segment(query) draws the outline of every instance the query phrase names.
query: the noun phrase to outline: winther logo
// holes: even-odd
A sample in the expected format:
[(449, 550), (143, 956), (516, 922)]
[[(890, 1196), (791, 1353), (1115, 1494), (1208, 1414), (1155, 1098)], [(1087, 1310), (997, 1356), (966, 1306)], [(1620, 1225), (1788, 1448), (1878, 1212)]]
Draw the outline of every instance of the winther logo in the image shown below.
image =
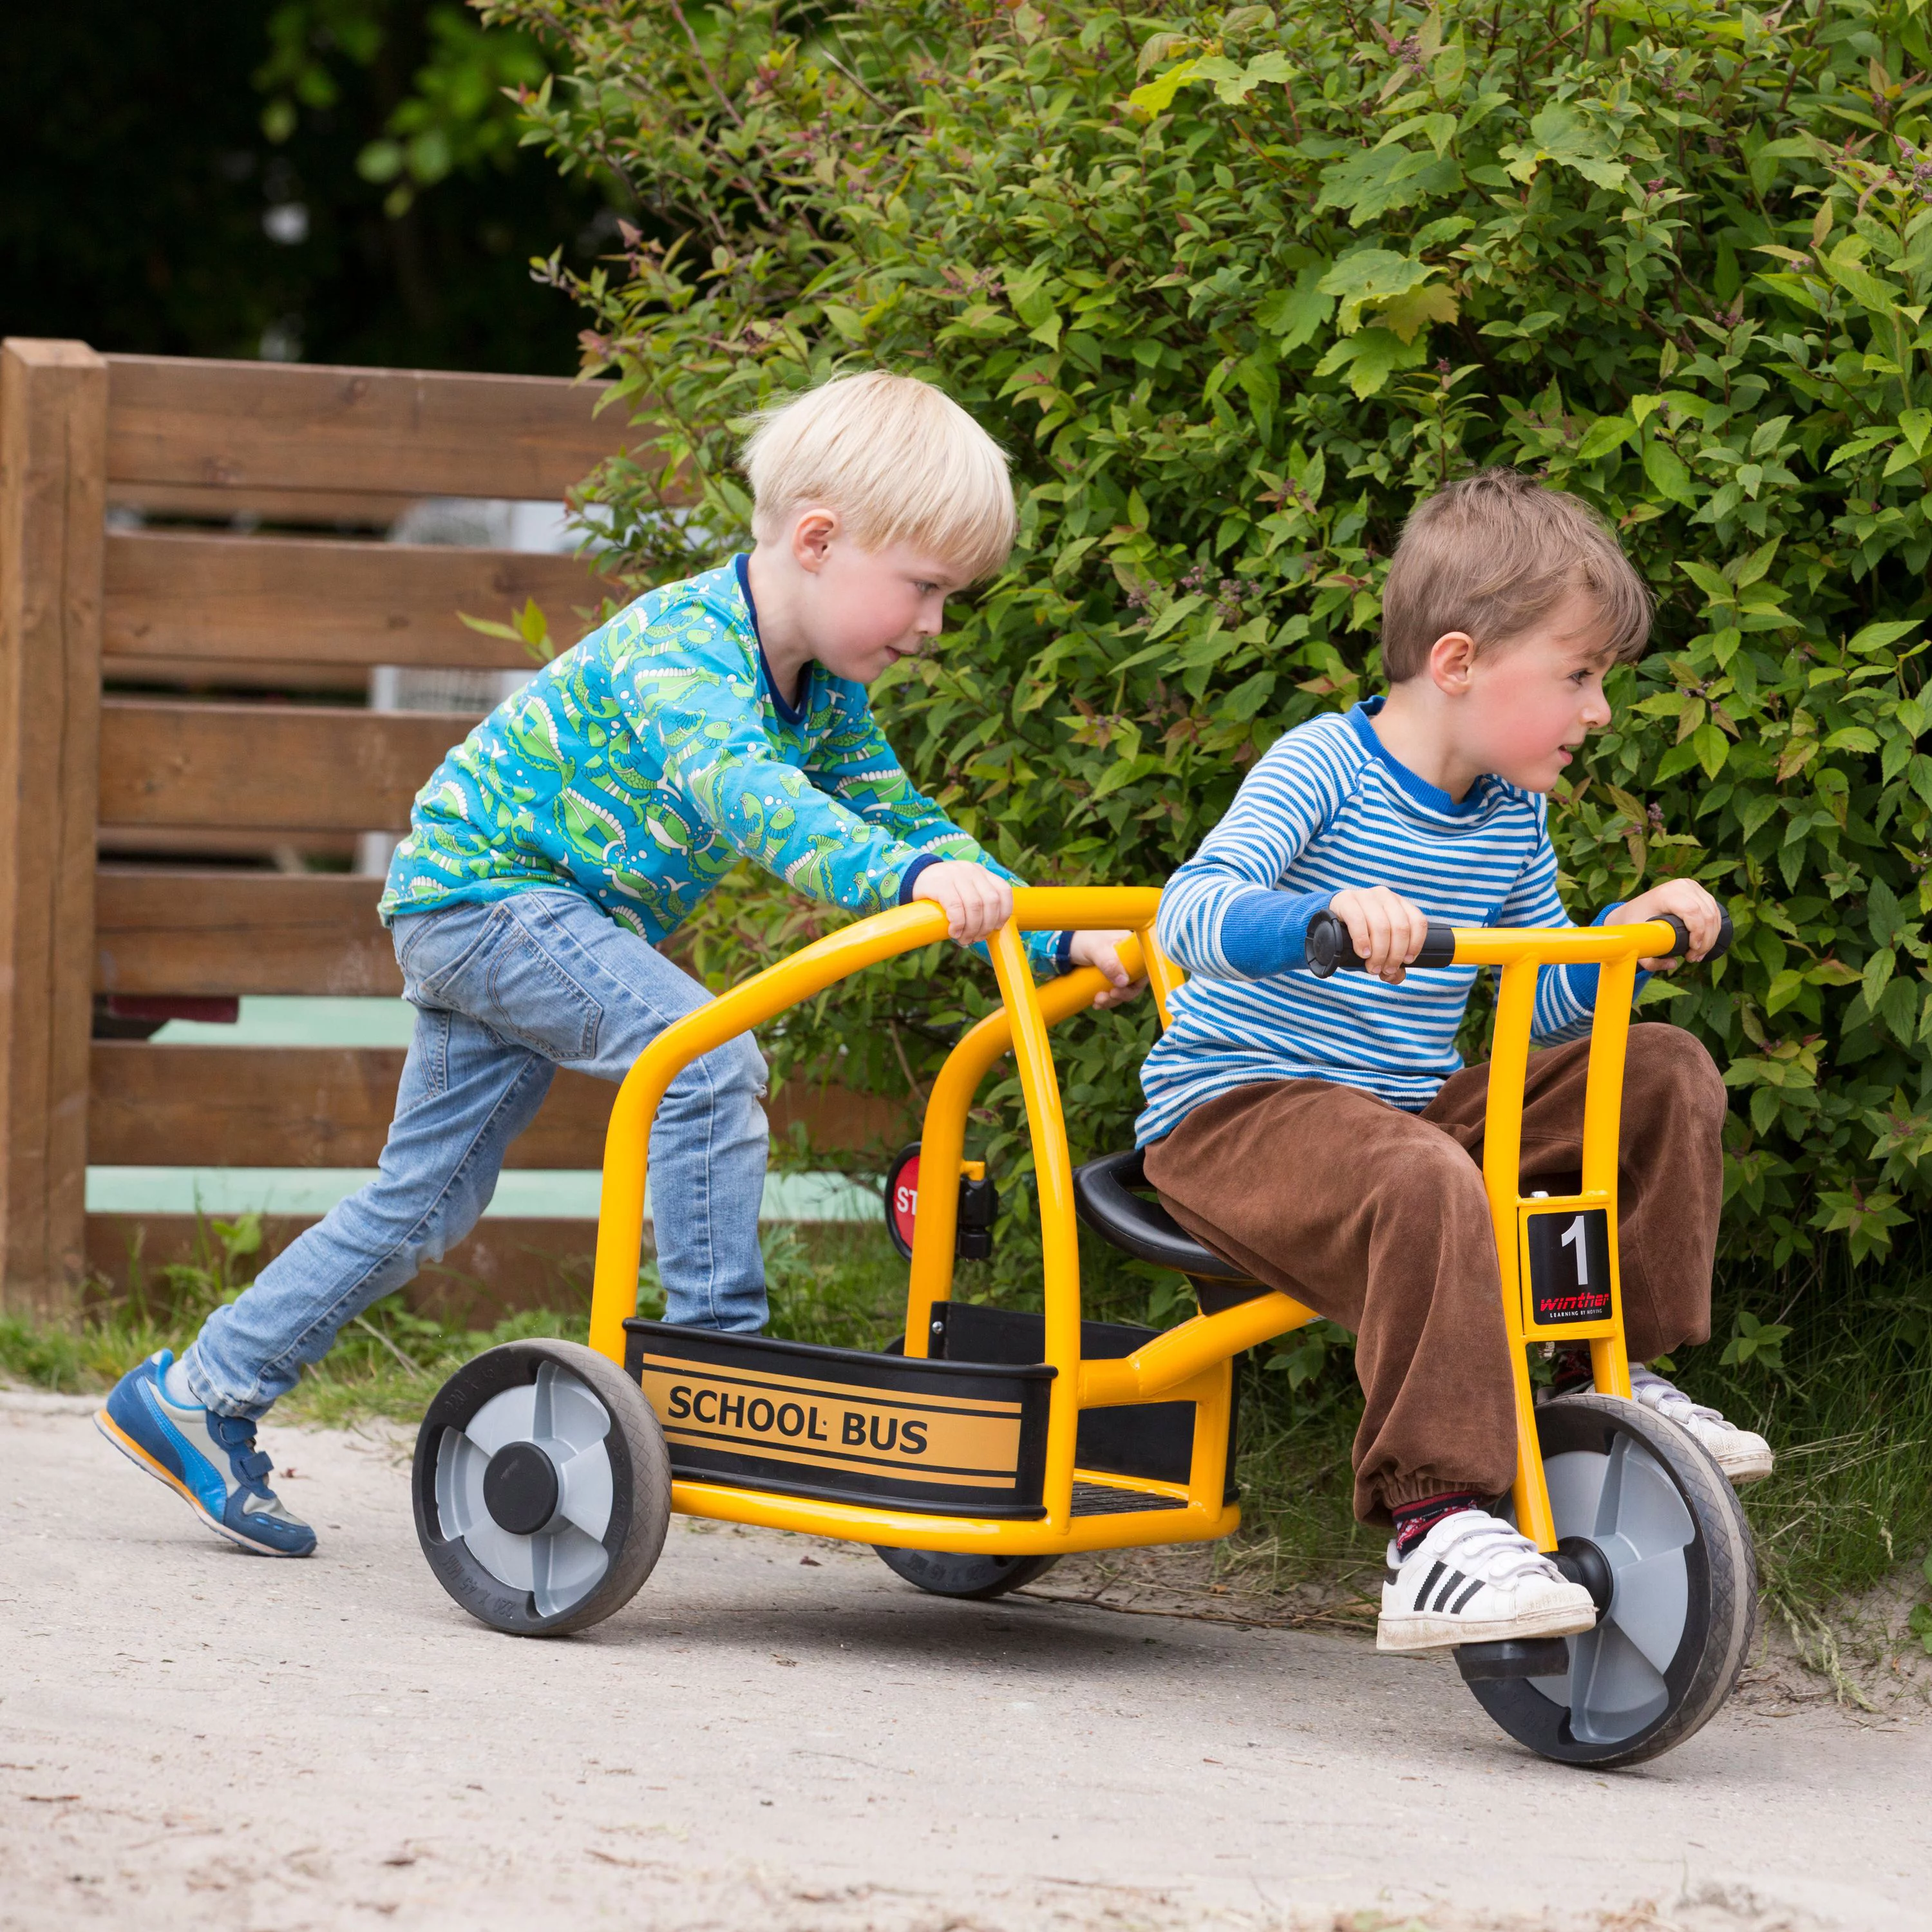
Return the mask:
[(1532, 1328), (1568, 1328), (1606, 1323), (1612, 1316), (1612, 1271), (1607, 1214), (1600, 1208), (1580, 1208), (1574, 1205), (1534, 1212), (1526, 1216), (1525, 1232), (1528, 1278), (1526, 1286), (1528, 1321)]

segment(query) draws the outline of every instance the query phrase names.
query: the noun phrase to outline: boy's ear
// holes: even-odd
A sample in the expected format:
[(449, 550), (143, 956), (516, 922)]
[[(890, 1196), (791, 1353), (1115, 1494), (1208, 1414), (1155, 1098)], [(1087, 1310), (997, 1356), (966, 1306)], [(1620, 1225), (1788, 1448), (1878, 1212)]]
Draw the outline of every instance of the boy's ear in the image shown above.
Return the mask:
[(810, 506), (799, 512), (793, 519), (790, 547), (794, 560), (801, 568), (814, 574), (824, 567), (832, 541), (840, 532), (840, 520), (836, 512), (826, 506)]
[(1452, 632), (1439, 637), (1432, 647), (1428, 660), (1429, 674), (1438, 688), (1448, 696), (1460, 695), (1468, 688), (1478, 647), (1473, 638), (1462, 632)]

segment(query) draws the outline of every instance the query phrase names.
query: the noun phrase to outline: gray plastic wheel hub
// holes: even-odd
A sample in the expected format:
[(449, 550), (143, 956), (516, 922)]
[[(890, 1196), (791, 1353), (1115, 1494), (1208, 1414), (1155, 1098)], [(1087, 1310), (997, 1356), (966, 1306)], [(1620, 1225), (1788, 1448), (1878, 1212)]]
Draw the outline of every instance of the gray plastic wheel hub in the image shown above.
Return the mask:
[(531, 1384), (503, 1390), (484, 1402), (463, 1430), (446, 1427), (438, 1446), (435, 1487), (438, 1526), (446, 1538), (462, 1538), (475, 1561), (506, 1587), (530, 1594), (539, 1616), (558, 1616), (584, 1600), (602, 1579), (610, 1561), (602, 1541), (611, 1517), (614, 1482), (606, 1439), (613, 1425), (602, 1402), (581, 1380), (554, 1364), (544, 1363)]

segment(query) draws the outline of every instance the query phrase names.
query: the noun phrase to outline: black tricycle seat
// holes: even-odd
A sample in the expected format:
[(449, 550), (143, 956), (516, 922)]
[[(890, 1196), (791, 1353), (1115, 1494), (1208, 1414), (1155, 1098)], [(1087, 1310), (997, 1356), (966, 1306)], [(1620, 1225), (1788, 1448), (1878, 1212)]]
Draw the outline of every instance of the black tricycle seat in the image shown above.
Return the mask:
[(1143, 1261), (1179, 1271), (1194, 1280), (1203, 1310), (1210, 1313), (1270, 1292), (1240, 1266), (1215, 1253), (1184, 1231), (1154, 1196), (1144, 1172), (1144, 1149), (1135, 1148), (1088, 1162), (1076, 1170), (1072, 1180), (1076, 1209), (1082, 1220), (1112, 1245)]

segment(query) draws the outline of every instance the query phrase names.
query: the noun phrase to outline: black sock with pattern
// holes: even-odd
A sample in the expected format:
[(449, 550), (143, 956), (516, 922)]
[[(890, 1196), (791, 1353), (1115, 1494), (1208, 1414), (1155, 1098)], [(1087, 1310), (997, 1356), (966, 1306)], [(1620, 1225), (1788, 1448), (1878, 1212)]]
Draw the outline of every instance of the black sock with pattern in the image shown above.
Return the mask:
[(1558, 1347), (1552, 1364), (1552, 1394), (1559, 1396), (1579, 1392), (1594, 1385), (1594, 1369), (1588, 1345)]
[(1453, 1514), (1484, 1508), (1484, 1499), (1473, 1492), (1456, 1490), (1391, 1507), (1390, 1513), (1394, 1522), (1396, 1550), (1399, 1558), (1406, 1558), (1437, 1522)]

